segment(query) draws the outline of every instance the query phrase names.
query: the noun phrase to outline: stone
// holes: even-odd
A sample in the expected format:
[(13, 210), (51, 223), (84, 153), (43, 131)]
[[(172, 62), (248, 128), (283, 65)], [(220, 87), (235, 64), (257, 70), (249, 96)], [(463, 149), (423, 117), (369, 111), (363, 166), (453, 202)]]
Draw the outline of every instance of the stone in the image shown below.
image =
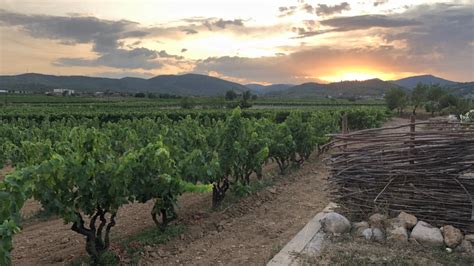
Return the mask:
[(407, 229), (403, 226), (398, 226), (400, 227), (391, 228), (386, 230), (387, 238), (387, 240), (393, 240), (393, 241), (405, 243), (408, 242), (408, 233)]
[(406, 229), (410, 230), (417, 224), (418, 220), (416, 216), (409, 214), (405, 212), (401, 212), (397, 217), (400, 221), (404, 222)]
[(408, 240), (408, 231), (406, 227), (406, 222), (401, 219), (397, 218), (395, 218), (384, 220), (384, 224), (387, 237), (387, 240), (391, 240), (399, 242), (407, 242)]
[(474, 234), (467, 234), (469, 235), (465, 235), (464, 238), (464, 239), (473, 243), (474, 243)]
[(470, 241), (464, 240), (463, 240), (460, 245), (459, 245), (454, 249), (458, 252), (474, 253), (474, 249), (473, 245)]
[(351, 227), (351, 225), (348, 219), (340, 214), (334, 212), (330, 212), (325, 215), (321, 220), (321, 224), (324, 231), (328, 233), (337, 234), (342, 234), (350, 231)]
[(385, 240), (385, 236), (382, 230), (376, 227), (374, 228), (369, 228), (365, 229), (362, 233), (362, 236), (367, 240), (373, 240), (378, 242), (382, 242)]
[(363, 232), (370, 227), (368, 223), (369, 222), (363, 221), (361, 222), (353, 223), (352, 228), (354, 229), (356, 236), (360, 237), (363, 236)]
[(445, 243), (447, 247), (453, 248), (457, 246), (461, 243), (463, 239), (463, 235), (461, 231), (458, 229), (450, 225), (445, 225), (442, 230), (444, 238), (444, 243)]
[(387, 216), (379, 213), (375, 213), (369, 217), (369, 221), (372, 226), (377, 226), (382, 225), (383, 221), (387, 219)]
[(433, 226), (423, 221), (418, 221), (416, 225), (412, 230), (410, 239), (422, 245), (432, 247), (440, 247), (444, 245), (444, 239), (440, 229)]
[(373, 232), (371, 228), (366, 228), (368, 229), (363, 230), (362, 235), (366, 240), (371, 240), (373, 237)]
[(385, 235), (383, 231), (379, 228), (378, 227), (374, 227), (373, 229), (372, 227), (373, 236), (373, 240), (375, 240), (377, 242), (384, 242), (385, 240)]

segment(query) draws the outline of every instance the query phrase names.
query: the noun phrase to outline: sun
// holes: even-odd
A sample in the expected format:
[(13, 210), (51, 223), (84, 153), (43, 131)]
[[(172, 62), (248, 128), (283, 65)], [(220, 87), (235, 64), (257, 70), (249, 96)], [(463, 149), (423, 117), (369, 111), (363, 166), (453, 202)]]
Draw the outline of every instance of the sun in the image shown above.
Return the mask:
[(361, 81), (365, 80), (378, 78), (384, 80), (389, 80), (393, 78), (393, 74), (370, 70), (364, 70), (362, 71), (342, 71), (338, 72), (333, 75), (324, 76), (320, 77), (322, 79), (330, 82), (349, 81)]

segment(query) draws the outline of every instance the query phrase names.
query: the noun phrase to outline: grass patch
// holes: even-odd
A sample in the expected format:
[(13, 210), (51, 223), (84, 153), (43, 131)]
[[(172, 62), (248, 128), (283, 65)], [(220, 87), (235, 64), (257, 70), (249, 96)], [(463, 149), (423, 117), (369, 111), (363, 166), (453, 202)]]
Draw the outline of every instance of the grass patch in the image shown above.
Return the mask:
[(370, 242), (360, 238), (342, 237), (343, 236), (334, 239), (325, 246), (319, 256), (302, 256), (299, 258), (303, 265), (403, 265), (473, 265), (474, 261), (474, 257), (468, 255), (455, 252), (449, 253), (444, 249), (438, 248), (428, 248), (412, 243), (401, 244), (389, 243), (380, 243)]
[(145, 246), (153, 246), (165, 243), (171, 239), (180, 235), (185, 231), (185, 227), (182, 225), (168, 225), (165, 231), (160, 231), (158, 227), (153, 227), (140, 232), (137, 234), (129, 237), (121, 242), (120, 244), (124, 249), (131, 260), (130, 265), (137, 265), (140, 258), (140, 253), (144, 251)]

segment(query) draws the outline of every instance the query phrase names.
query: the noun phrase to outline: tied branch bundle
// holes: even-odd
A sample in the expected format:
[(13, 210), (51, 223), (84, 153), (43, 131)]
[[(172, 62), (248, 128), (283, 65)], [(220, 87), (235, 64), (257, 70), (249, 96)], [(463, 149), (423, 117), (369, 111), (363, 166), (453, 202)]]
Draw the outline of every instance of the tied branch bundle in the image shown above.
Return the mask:
[(333, 150), (330, 160), (330, 172), (329, 183), (334, 200), (347, 212), (356, 217), (365, 218), (375, 211), (384, 211), (396, 213), (402, 211), (409, 212), (422, 220), (438, 226), (450, 224), (459, 228), (468, 233), (474, 233), (474, 124), (465, 124), (446, 122), (442, 127), (439, 122), (419, 122), (393, 127), (365, 130), (348, 134), (332, 135), (333, 140), (330, 144)]

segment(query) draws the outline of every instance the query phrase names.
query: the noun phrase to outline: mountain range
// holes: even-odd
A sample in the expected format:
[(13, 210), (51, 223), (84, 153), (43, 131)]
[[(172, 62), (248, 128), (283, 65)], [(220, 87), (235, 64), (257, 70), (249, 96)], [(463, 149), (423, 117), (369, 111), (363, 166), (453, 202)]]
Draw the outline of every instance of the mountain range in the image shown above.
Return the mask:
[(121, 79), (104, 78), (81, 76), (56, 76), (31, 73), (13, 76), (0, 76), (0, 90), (22, 90), (38, 92), (43, 92), (50, 91), (55, 88), (70, 89), (80, 92), (95, 92), (99, 91), (103, 92), (108, 90), (119, 92), (143, 92), (164, 93), (176, 95), (208, 96), (223, 95), (229, 90), (232, 90), (241, 93), (249, 89), (240, 84), (209, 76), (195, 74), (173, 75), (162, 75), (147, 79), (126, 77)]
[(299, 98), (308, 97), (362, 97), (375, 98), (382, 97), (387, 90), (397, 87), (409, 90), (413, 88), (420, 82), (426, 84), (439, 84), (450, 89), (452, 93), (460, 95), (474, 96), (474, 82), (460, 83), (429, 75), (415, 76), (392, 81), (385, 81), (378, 79), (373, 79), (362, 81), (344, 81), (325, 84), (311, 82), (298, 85), (288, 84), (276, 84), (270, 85), (250, 84), (244, 85), (214, 77), (197, 74), (171, 75), (162, 75), (147, 79), (126, 77), (119, 79), (79, 76), (59, 76), (30, 73), (18, 75), (0, 76), (0, 90), (21, 90), (37, 92), (46, 92), (56, 88), (71, 89), (81, 92), (99, 92), (110, 91), (134, 93), (139, 92), (148, 92), (178, 95), (201, 96), (223, 96), (227, 91), (232, 90), (239, 93), (249, 90), (256, 94), (277, 97)]

